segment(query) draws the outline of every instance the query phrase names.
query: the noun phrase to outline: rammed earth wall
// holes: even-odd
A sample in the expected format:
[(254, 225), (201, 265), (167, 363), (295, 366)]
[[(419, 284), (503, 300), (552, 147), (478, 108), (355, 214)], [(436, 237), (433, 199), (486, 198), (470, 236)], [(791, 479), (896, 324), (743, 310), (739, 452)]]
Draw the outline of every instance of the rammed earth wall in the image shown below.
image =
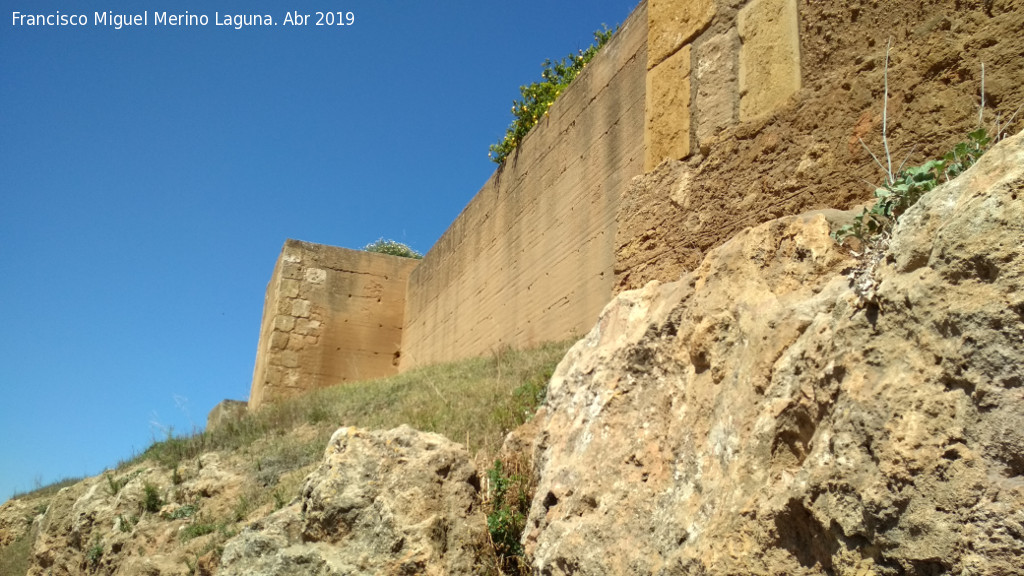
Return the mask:
[(620, 196), (631, 178), (643, 172), (643, 127), (647, 32), (646, 5), (642, 4), (552, 107), (548, 116), (533, 129), (463, 211), (411, 275), (401, 369), (484, 354), (503, 345), (519, 347), (586, 333), (613, 292), (615, 220)]

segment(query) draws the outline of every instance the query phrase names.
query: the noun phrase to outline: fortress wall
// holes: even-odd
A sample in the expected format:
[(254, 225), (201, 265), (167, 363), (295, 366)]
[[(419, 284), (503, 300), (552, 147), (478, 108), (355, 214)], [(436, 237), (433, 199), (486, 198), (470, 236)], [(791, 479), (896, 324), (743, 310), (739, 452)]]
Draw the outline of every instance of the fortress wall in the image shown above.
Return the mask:
[(401, 369), (484, 354), (502, 345), (522, 347), (586, 332), (611, 296), (613, 283), (614, 243), (618, 201), (632, 177), (642, 173), (644, 156), (643, 131), (647, 30), (645, 4), (641, 4), (619, 31), (556, 102), (545, 119), (528, 136), (471, 201), (411, 275)]
[(387, 255), (287, 240), (277, 261), (267, 292), (249, 404), (250, 409), (258, 409), (262, 404), (325, 386), (395, 374), (398, 370), (408, 276), (420, 261)]
[(997, 109), (1005, 120), (1024, 100), (1024, 0), (843, 3), (797, 0), (649, 0), (640, 4), (622, 27), (466, 207), (421, 262), (290, 241), (285, 246), (268, 290), (250, 406), (313, 388), (486, 353), (505, 345), (523, 347), (587, 332), (613, 292), (640, 287), (652, 280), (671, 281), (697, 266), (707, 252), (745, 228), (784, 215), (822, 208), (848, 208), (869, 201), (883, 176), (860, 140), (884, 160), (881, 132), (886, 42), (890, 39), (888, 134), (895, 164), (908, 158), (908, 167), (942, 155), (977, 126), (981, 63), (985, 62), (985, 125), (994, 128)]
[(646, 176), (634, 182), (621, 201), (616, 232), (615, 291), (641, 287), (651, 280), (671, 281), (697, 266), (707, 252), (743, 229), (780, 216), (824, 208), (849, 208), (872, 200), (873, 187), (882, 184), (884, 175), (859, 140), (886, 162), (881, 136), (886, 44), (890, 40), (888, 131), (894, 171), (906, 157), (910, 167), (941, 156), (977, 127), (982, 62), (985, 66), (985, 125), (993, 130), (999, 110), (1004, 121), (1024, 102), (1024, 0), (983, 1), (927, 0), (912, 2), (810, 2), (806, 0), (649, 0), (649, 49), (645, 122)]

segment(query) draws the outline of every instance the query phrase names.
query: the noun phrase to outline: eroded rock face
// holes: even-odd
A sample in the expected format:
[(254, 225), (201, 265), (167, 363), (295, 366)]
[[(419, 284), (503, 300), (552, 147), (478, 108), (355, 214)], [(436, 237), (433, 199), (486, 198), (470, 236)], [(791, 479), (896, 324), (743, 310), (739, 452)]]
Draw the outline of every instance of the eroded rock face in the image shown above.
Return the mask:
[(699, 268), (676, 282), (625, 292), (606, 307), (597, 326), (567, 354), (551, 383), (533, 455), (539, 482), (524, 538), (536, 574), (992, 574), (1021, 574), (1024, 558), (1024, 272), (1024, 136), (1019, 135), (992, 149), (963, 177), (930, 193), (905, 215), (875, 276), (876, 301), (859, 301), (843, 271), (855, 262), (829, 239), (829, 220), (822, 214), (783, 218), (745, 231), (707, 256)]
[(23, 537), (30, 530), (33, 520), (38, 513), (27, 503), (18, 499), (12, 499), (0, 505), (0, 549)]
[(419, 432), (405, 426), (387, 432), (371, 432), (345, 427), (333, 434), (320, 467), (308, 477), (300, 500), (253, 525), (225, 546), (219, 576), (314, 574), (332, 575), (477, 574), (486, 561), (486, 522), (479, 510), (479, 476), (465, 449), (439, 435)]

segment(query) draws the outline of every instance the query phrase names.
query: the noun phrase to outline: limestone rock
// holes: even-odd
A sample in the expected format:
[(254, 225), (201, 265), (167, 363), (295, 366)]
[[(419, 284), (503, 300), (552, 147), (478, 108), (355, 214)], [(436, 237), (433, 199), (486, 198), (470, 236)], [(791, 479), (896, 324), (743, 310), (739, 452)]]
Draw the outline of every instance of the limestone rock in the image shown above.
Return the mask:
[(700, 266), (677, 281), (623, 293), (605, 308), (596, 327), (568, 353), (552, 378), (534, 449), (535, 472), (539, 481), (524, 540), (536, 574), (770, 574), (775, 575), (1020, 574), (1024, 561), (1024, 316), (1024, 182), (1024, 136), (1019, 135), (995, 147), (959, 179), (928, 194), (905, 215), (876, 274), (876, 300), (863, 303), (853, 293), (844, 272), (854, 261), (828, 238), (829, 220), (822, 214), (783, 218), (749, 229), (708, 254)]
[[(207, 453), (195, 461), (180, 463), (176, 469), (167, 469), (146, 461), (88, 478), (61, 490), (49, 499), (45, 513), (36, 518), (32, 527), (34, 536), (28, 575), (33, 576), (66, 576), (97, 573), (122, 576), (183, 576), (192, 573), (190, 564), (206, 552), (216, 535), (183, 538), (183, 531), (193, 523), (229, 522), (240, 501), (240, 491), (245, 484), (244, 472), (245, 460), (225, 454)], [(155, 490), (163, 505), (159, 513), (146, 510), (147, 492)], [(213, 559), (206, 558), (204, 564), (208, 569)]]
[(31, 528), (36, 512), (30, 504), (20, 499), (12, 499), (0, 505), (0, 548), (8, 545), (25, 535)]
[(478, 509), (480, 484), (477, 472), (464, 448), (436, 434), (422, 433), (405, 426), (387, 432), (371, 432), (350, 428), (339, 429), (331, 439), (320, 467), (308, 477), (300, 500), (253, 525), (226, 544), (218, 576), (309, 574), (337, 575), (372, 574), (475, 574), (487, 559), (485, 519)]

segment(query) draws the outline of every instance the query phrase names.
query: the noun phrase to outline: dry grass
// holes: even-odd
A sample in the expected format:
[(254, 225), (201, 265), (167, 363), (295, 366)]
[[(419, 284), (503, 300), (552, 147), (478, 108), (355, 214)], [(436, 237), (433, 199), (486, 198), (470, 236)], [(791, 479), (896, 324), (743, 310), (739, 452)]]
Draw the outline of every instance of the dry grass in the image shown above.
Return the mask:
[(319, 460), (330, 433), (342, 426), (355, 426), (370, 429), (387, 429), (406, 424), (420, 430), (438, 433), (466, 445), (472, 454), (492, 455), (497, 452), (507, 432), (529, 418), (543, 397), (548, 378), (573, 341), (546, 344), (530, 350), (503, 349), (486, 357), (421, 368), (396, 376), (323, 389), (267, 407), (212, 432), (172, 438), (156, 443), (124, 466), (146, 459), (154, 460), (170, 469), (211, 450), (245, 451), (255, 460), (263, 485), (273, 485), (281, 475)]

